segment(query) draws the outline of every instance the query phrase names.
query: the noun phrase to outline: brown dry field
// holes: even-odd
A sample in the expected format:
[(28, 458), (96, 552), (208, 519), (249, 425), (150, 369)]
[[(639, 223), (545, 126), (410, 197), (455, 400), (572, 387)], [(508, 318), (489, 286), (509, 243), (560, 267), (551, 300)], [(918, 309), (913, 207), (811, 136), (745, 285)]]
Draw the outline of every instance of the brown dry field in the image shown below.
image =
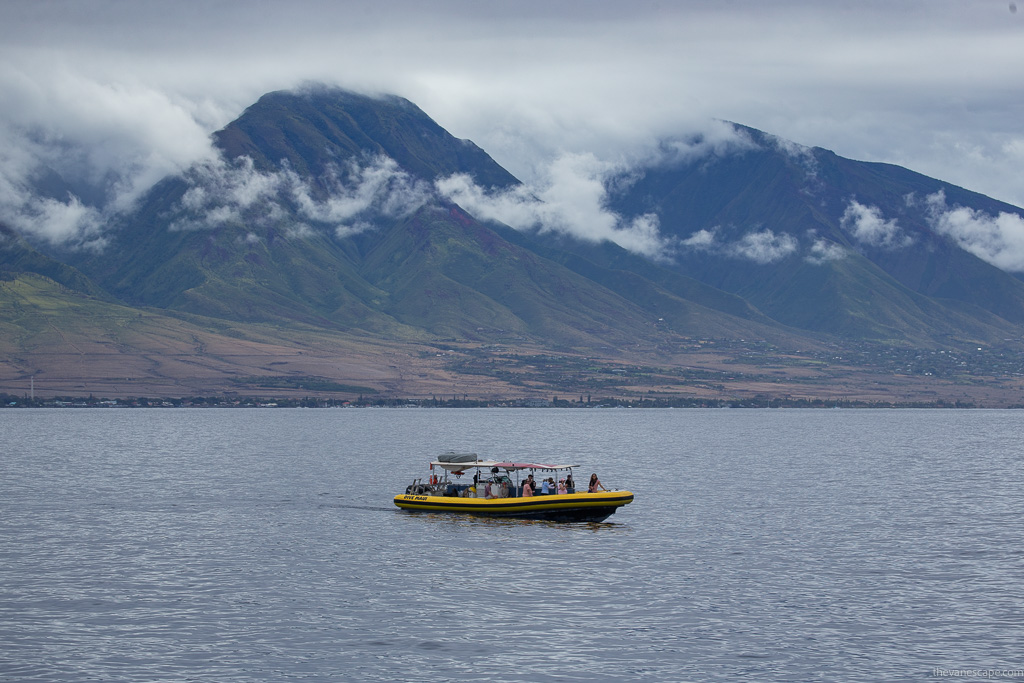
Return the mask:
[[(995, 408), (1024, 405), (1024, 378), (972, 377), (970, 382), (955, 382), (933, 377), (896, 375), (862, 367), (831, 365), (823, 369), (801, 367), (767, 370), (738, 363), (726, 354), (707, 352), (665, 357), (598, 358), (587, 356), (588, 363), (605, 370), (600, 391), (592, 388), (593, 375), (580, 374), (570, 379), (530, 376), (514, 383), (485, 375), (454, 371), (451, 364), (480, 349), (471, 344), (405, 344), (323, 334), (299, 346), (270, 334), (262, 340), (240, 339), (196, 330), (185, 338), (167, 339), (144, 349), (99, 342), (65, 341), (0, 359), (0, 393), (24, 396), (34, 389), (36, 398), (59, 396), (118, 398), (139, 397), (239, 396), (277, 398), (321, 397), (354, 399), (359, 395), (392, 398), (464, 397), (481, 401), (497, 401), (531, 397), (616, 397), (621, 399), (700, 398), (735, 401), (771, 398), (837, 401), (905, 405), (943, 402)], [(316, 391), (300, 386), (267, 388), (246, 380), (254, 377), (316, 378), (354, 387), (346, 391)], [(607, 369), (639, 364), (665, 370), (620, 382), (607, 382)], [(673, 373), (676, 368), (722, 372), (713, 382), (686, 380)], [(504, 349), (503, 354), (544, 355), (539, 348)]]
[[(953, 380), (921, 375), (901, 375), (843, 362), (814, 360), (813, 355), (753, 354), (736, 344), (732, 349), (690, 342), (671, 352), (655, 348), (557, 353), (524, 343), (487, 344), (428, 339), (419, 343), (384, 341), (370, 336), (308, 328), (235, 323), (126, 307), (63, 291), (47, 278), (28, 275), (0, 283), (0, 393), (47, 398), (56, 396), (114, 398), (147, 397), (232, 396), (279, 398), (316, 397), (354, 399), (361, 394), (381, 398), (466, 398), (478, 401), (587, 396), (630, 400), (685, 397), (737, 401), (768, 398), (825, 400), (887, 404), (963, 404), (997, 408), (1024, 405), (1024, 377), (966, 374)], [(307, 380), (345, 385), (327, 391), (305, 386)]]
[(75, 343), (61, 344), (0, 359), (0, 392), (21, 396), (33, 388), (37, 397), (65, 396), (130, 397), (174, 397), (228, 395), (296, 397), (311, 395), (354, 397), (361, 392), (313, 392), (299, 388), (260, 388), (245, 380), (252, 377), (314, 377), (374, 390), (380, 395), (402, 397), (455, 393), (488, 396), (511, 393), (510, 388), (484, 377), (460, 376), (445, 370), (428, 348), (363, 339), (332, 339), (327, 335), (315, 345), (293, 346), (285, 342), (241, 340), (199, 332), (190, 340), (175, 343), (166, 341), (150, 349), (116, 348), (106, 344)]

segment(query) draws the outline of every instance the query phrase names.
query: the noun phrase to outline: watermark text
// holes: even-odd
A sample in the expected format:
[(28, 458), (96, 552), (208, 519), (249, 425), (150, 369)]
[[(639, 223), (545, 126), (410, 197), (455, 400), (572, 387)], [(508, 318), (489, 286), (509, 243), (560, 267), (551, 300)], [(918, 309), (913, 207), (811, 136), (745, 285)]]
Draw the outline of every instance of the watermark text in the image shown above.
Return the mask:
[(935, 667), (930, 674), (934, 677), (947, 678), (963, 678), (968, 679), (972, 678), (993, 679), (1006, 679), (1019, 678), (1024, 679), (1024, 668), (1011, 669), (979, 668), (951, 668), (947, 669)]

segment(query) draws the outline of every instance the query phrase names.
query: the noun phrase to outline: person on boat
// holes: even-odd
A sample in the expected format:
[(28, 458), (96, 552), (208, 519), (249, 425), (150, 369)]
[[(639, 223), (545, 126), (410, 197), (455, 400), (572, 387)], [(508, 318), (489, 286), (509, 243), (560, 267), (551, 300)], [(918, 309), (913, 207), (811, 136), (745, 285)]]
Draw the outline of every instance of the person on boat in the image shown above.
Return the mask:
[(571, 472), (570, 472), (565, 479), (565, 485), (567, 492), (571, 494), (575, 492), (575, 487)]
[(494, 498), (492, 491), (492, 486), (490, 481), (486, 481), (484, 485), (485, 498), (488, 499)]
[(596, 473), (593, 473), (591, 477), (588, 489), (588, 492), (592, 493), (596, 493), (599, 489), (603, 491), (608, 491), (603, 486), (600, 481)]
[(497, 496), (501, 498), (511, 497), (515, 497), (515, 485), (509, 477), (505, 475), (500, 475), (495, 479), (500, 483), (500, 487), (498, 491)]
[(557, 486), (557, 494), (561, 495), (567, 493), (567, 489), (565, 479), (560, 479)]
[(550, 480), (546, 479), (542, 480), (541, 487), (541, 495), (548, 495), (551, 493), (549, 481)]
[(534, 489), (533, 485), (532, 474), (528, 479), (523, 481), (523, 486), (522, 497), (532, 497), (534, 494)]

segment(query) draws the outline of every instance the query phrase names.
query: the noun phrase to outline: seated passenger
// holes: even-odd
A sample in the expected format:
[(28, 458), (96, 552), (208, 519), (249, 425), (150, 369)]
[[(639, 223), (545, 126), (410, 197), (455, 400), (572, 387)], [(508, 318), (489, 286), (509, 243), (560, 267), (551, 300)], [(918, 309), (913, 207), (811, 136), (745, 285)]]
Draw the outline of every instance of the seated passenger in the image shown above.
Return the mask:
[(516, 497), (516, 489), (515, 485), (508, 476), (500, 476), (501, 488), (500, 497), (504, 498), (507, 497)]

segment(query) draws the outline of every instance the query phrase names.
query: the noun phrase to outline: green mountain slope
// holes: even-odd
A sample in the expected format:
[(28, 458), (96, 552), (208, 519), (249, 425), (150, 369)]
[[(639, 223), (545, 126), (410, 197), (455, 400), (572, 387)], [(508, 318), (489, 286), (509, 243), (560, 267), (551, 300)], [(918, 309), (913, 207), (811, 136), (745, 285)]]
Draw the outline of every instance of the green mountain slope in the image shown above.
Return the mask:
[(22, 273), (28, 273), (42, 275), (68, 290), (97, 297), (105, 296), (103, 290), (77, 269), (57, 259), (42, 253), (11, 229), (0, 223), (0, 279), (10, 279)]
[[(409, 340), (448, 337), (473, 339), (524, 338), (559, 347), (622, 347), (637, 343), (659, 344), (667, 329), (690, 334), (778, 334), (769, 321), (736, 298), (674, 274), (671, 287), (647, 281), (645, 273), (606, 268), (544, 247), (502, 226), (486, 225), (432, 192), (433, 179), (456, 172), (472, 174), (478, 182), (500, 187), (518, 182), (475, 145), (453, 138), (410, 103), (399, 98), (372, 98), (334, 90), (268, 94), (215, 137), (230, 161), (166, 180), (154, 188), (138, 212), (121, 226), (111, 250), (83, 261), (82, 267), (125, 302), (244, 322), (298, 323)], [(256, 196), (242, 203), (235, 195)], [(668, 325), (654, 324), (667, 316)]]
[[(973, 255), (934, 228), (934, 208), (926, 199), (942, 192), (950, 206), (966, 206), (992, 216), (1018, 209), (895, 166), (852, 161), (820, 149), (795, 149), (755, 130), (739, 128), (755, 145), (718, 157), (650, 165), (641, 177), (613, 197), (612, 208), (624, 215), (657, 214), (663, 232), (679, 240), (672, 270), (738, 296), (775, 321), (791, 327), (853, 339), (942, 344), (953, 338), (994, 340), (1018, 335), (1017, 326), (1024, 322), (1024, 282)], [(858, 233), (857, 208), (872, 222)], [(578, 253), (593, 251), (577, 246)]]

